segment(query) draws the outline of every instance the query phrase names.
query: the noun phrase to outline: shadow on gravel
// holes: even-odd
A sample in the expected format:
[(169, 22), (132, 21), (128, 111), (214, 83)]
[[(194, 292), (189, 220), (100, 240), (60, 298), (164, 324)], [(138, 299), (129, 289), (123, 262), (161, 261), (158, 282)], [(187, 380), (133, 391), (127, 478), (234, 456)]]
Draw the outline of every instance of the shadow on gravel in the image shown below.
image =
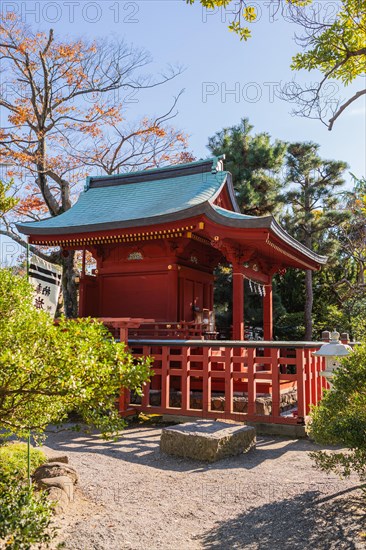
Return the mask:
[(255, 502), (247, 511), (228, 521), (218, 523), (217, 527), (196, 538), (204, 549), (217, 550), (247, 549), (254, 550), (328, 550), (351, 549), (360, 550), (366, 548), (365, 529), (366, 516), (365, 501), (359, 496), (358, 487), (354, 487), (340, 492), (325, 495), (319, 490), (306, 491), (290, 498), (278, 498), (282, 495), (268, 494), (268, 503), (255, 508)]
[(161, 427), (128, 427), (118, 441), (105, 441), (97, 434), (88, 434), (81, 431), (77, 432), (68, 429), (52, 432), (48, 431), (46, 445), (59, 452), (70, 453), (76, 452), (83, 453), (96, 453), (132, 463), (139, 464), (166, 471), (187, 471), (200, 472), (211, 470), (253, 469), (264, 461), (278, 458), (290, 451), (310, 451), (319, 447), (307, 440), (293, 440), (268, 436), (257, 436), (257, 447), (247, 453), (224, 459), (214, 463), (208, 464), (193, 460), (170, 456), (160, 453), (160, 441)]

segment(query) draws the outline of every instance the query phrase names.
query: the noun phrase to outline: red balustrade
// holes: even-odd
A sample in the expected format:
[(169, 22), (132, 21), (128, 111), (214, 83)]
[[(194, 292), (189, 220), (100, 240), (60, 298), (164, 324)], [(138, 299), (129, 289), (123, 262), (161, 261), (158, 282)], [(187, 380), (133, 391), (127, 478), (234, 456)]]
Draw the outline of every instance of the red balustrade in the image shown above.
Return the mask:
[(318, 402), (327, 383), (320, 373), (325, 368), (324, 359), (311, 355), (323, 344), (316, 342), (253, 342), (173, 340), (139, 340), (129, 339), (129, 345), (135, 357), (150, 356), (154, 358), (153, 367), (154, 375), (150, 383), (145, 386), (142, 401), (132, 397), (132, 406), (136, 409), (147, 413), (174, 414), (207, 418), (224, 418), (239, 421), (249, 421), (294, 424), (303, 422), (312, 405)]

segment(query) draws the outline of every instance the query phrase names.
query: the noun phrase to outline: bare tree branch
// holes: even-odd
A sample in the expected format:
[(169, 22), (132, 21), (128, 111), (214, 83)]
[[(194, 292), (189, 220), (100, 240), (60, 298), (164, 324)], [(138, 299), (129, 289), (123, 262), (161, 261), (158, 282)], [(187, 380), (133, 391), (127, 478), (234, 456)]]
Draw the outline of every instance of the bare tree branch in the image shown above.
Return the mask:
[(335, 121), (349, 105), (363, 95), (366, 94), (366, 89), (358, 91), (354, 96), (353, 96), (343, 104), (338, 109), (334, 115), (329, 120), (328, 130), (332, 130)]

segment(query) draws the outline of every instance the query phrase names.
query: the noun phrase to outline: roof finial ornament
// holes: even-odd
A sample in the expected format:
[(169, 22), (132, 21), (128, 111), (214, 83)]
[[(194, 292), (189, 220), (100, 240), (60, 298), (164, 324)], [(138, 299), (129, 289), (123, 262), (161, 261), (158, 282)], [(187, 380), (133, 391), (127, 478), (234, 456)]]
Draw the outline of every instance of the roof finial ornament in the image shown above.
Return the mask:
[(330, 335), (330, 341), (334, 343), (335, 343), (339, 342), (340, 337), (340, 333), (334, 328)]
[(216, 157), (214, 157), (214, 161), (212, 167), (211, 173), (214, 174), (215, 174), (224, 170), (224, 161), (227, 155), (223, 154)]

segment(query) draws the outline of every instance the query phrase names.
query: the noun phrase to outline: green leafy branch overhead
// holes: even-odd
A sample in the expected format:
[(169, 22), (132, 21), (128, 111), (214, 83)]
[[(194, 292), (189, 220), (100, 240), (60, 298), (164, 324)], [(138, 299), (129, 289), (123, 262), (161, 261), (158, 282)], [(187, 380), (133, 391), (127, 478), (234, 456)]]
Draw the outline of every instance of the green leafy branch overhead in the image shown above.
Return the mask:
[[(343, 86), (347, 86), (366, 74), (366, 0), (343, 0), (335, 4), (337, 11), (333, 18), (328, 20), (325, 9), (323, 20), (320, 16), (319, 6), (312, 0), (272, 0), (267, 6), (272, 4), (277, 12), (287, 8), (290, 13), (286, 13), (287, 19), (301, 27), (304, 33), (300, 36), (296, 35), (296, 41), (303, 50), (292, 58), (291, 69), (296, 72), (301, 70), (310, 71), (318, 70), (322, 76), (319, 82), (301, 86), (294, 82), (282, 90), (281, 98), (298, 105), (294, 110), (296, 115), (319, 119), (331, 130), (338, 117), (352, 104), (366, 94), (366, 89), (363, 82), (356, 92), (344, 101), (334, 97), (334, 93), (329, 93), (325, 85), (332, 80), (339, 81)], [(231, 17), (228, 29), (238, 35), (240, 40), (247, 41), (251, 36), (250, 24), (257, 20), (256, 5), (249, 0), (200, 0), (201, 5), (207, 9), (224, 9), (230, 6)], [(187, 0), (190, 5), (196, 0)]]
[[(233, 0), (200, 0), (201, 5), (205, 8), (213, 10), (216, 8), (226, 8), (230, 5), (234, 6), (238, 9), (231, 11), (233, 17), (229, 22), (228, 29), (238, 35), (240, 39), (246, 41), (252, 36), (251, 31), (247, 24), (254, 23), (257, 19), (257, 11), (255, 6), (250, 1), (244, 0), (235, 1)], [(297, 6), (305, 6), (311, 3), (313, 0), (283, 0), (287, 4), (291, 4)], [(185, 0), (189, 4), (194, 4), (196, 0)]]
[(18, 203), (19, 199), (13, 196), (9, 196), (9, 193), (13, 186), (13, 180), (7, 183), (5, 183), (0, 180), (0, 219), (8, 212), (14, 209)]

